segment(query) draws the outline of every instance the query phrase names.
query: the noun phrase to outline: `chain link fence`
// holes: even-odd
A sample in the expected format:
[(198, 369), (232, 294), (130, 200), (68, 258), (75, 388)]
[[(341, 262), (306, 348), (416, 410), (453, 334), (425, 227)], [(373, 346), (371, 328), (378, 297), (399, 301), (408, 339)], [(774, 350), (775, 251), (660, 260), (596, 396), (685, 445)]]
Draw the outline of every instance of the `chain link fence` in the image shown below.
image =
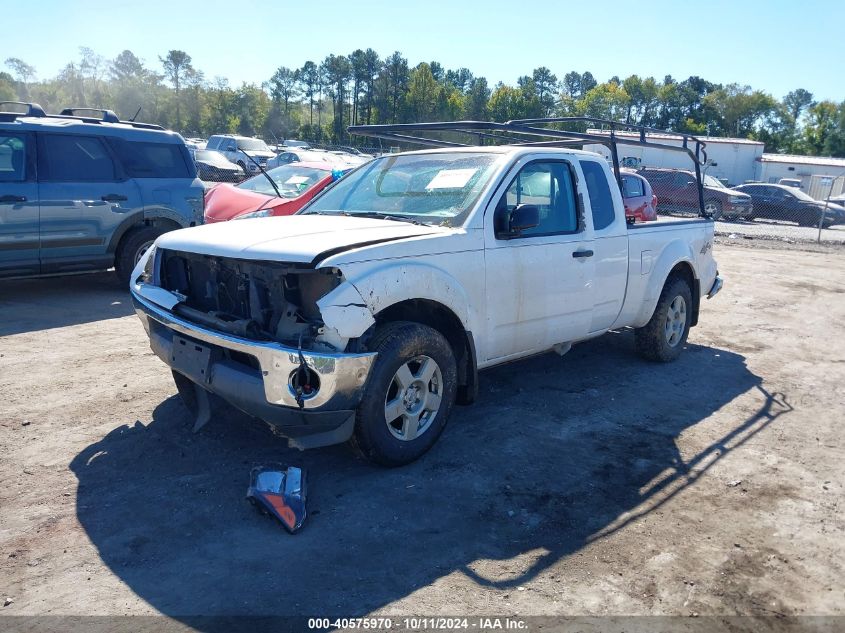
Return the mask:
[[(840, 243), (845, 244), (845, 173), (783, 180), (775, 183), (755, 182), (731, 186), (710, 176), (704, 176), (704, 209), (717, 221), (717, 233), (747, 237), (754, 237), (798, 242), (805, 241)], [(657, 216), (693, 217), (697, 214), (699, 205), (694, 172), (684, 170), (641, 167), (629, 171), (647, 179), (655, 198)]]

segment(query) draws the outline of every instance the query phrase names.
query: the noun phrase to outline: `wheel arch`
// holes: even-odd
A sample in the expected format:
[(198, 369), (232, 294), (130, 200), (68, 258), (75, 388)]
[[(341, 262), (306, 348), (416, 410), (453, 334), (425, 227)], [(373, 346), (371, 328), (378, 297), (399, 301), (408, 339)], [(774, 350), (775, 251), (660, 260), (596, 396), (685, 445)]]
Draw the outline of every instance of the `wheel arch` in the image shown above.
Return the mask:
[(693, 264), (694, 260), (690, 245), (684, 243), (679, 240), (675, 240), (667, 246), (655, 264), (649, 281), (643, 296), (643, 304), (637, 317), (632, 325), (636, 327), (642, 327), (649, 321), (654, 313), (662, 291), (672, 276), (681, 276), (689, 285), (693, 302), (691, 318), (691, 326), (697, 325), (699, 313), (700, 299), (701, 294), (700, 283)]
[(397, 321), (410, 321), (431, 327), (444, 336), (452, 348), (456, 360), (458, 381), (457, 400), (459, 404), (469, 404), (475, 400), (478, 391), (477, 360), (475, 345), (472, 332), (466, 329), (457, 314), (445, 305), (435, 300), (418, 298), (403, 300), (392, 304), (375, 315), (376, 326)]
[(183, 228), (187, 226), (172, 218), (161, 215), (151, 215), (141, 212), (132, 215), (124, 220), (113, 233), (108, 245), (108, 253), (112, 254), (116, 254), (128, 235), (133, 231), (150, 226), (154, 226), (163, 228), (167, 231)]

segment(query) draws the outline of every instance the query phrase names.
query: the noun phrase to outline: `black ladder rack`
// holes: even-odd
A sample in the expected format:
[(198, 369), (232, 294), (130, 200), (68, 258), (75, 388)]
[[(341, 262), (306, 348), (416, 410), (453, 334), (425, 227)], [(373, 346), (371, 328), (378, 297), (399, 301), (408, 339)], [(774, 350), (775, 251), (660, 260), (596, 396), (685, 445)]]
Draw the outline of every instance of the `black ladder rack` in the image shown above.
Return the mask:
[[(699, 214), (705, 217), (701, 168), (707, 162), (706, 143), (693, 135), (662, 130), (623, 122), (591, 117), (553, 117), (513, 120), (502, 122), (474, 121), (460, 121), (348, 126), (348, 131), (352, 134), (397, 142), (434, 147), (466, 147), (497, 144), (540, 147), (574, 147), (589, 143), (601, 144), (609, 147), (614, 171), (621, 191), (621, 180), (617, 148), (618, 144), (654, 148), (685, 153), (692, 160), (696, 177), (700, 209)], [(430, 136), (431, 133), (447, 133), (451, 136), (465, 135), (474, 142), (464, 143)], [(578, 131), (546, 127), (550, 125), (565, 126), (591, 126), (598, 129)], [(661, 136), (681, 141), (681, 146), (662, 142)]]

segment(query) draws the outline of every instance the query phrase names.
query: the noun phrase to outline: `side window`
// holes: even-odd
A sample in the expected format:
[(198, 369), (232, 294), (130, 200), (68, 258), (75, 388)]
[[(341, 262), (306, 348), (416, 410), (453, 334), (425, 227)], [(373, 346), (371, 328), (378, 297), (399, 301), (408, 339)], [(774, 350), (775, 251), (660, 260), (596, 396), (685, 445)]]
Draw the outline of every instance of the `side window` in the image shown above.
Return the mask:
[(633, 176), (622, 176), (623, 192), (623, 197), (626, 198), (640, 197), (645, 195), (644, 193), (642, 181), (640, 179)]
[(227, 151), (237, 151), (237, 145), (235, 141), (231, 139), (226, 139), (225, 144), (224, 150)]
[(190, 176), (180, 145), (172, 144), (124, 141), (120, 139), (113, 139), (112, 144), (119, 157), (128, 176), (132, 178), (186, 178)]
[(23, 182), (26, 178), (26, 146), (24, 137), (18, 134), (0, 133), (0, 182)]
[(611, 225), (615, 217), (615, 212), (613, 201), (606, 174), (600, 163), (593, 161), (587, 161), (581, 160), (581, 166), (584, 174), (591, 205), (594, 230), (601, 230)]
[(219, 138), (211, 137), (213, 138), (210, 138), (205, 148), (211, 150), (216, 148), (219, 144)]
[[(676, 186), (680, 189), (694, 187), (695, 177), (691, 175), (684, 172), (676, 172), (675, 177)], [(692, 186), (689, 182), (693, 181)]]
[(116, 177), (114, 164), (102, 140), (96, 137), (92, 137), (73, 135), (59, 135), (45, 134), (43, 137), (44, 159), (47, 165), (48, 179), (52, 181), (75, 181), (82, 182), (105, 181), (114, 181)]
[(512, 181), (496, 207), (496, 218), (497, 228), (506, 224), (510, 214), (518, 205), (527, 204), (538, 206), (540, 225), (523, 231), (522, 236), (539, 236), (572, 233), (577, 231), (577, 209), (573, 182), (568, 164), (560, 161), (550, 162), (537, 161), (529, 164), (522, 168)]

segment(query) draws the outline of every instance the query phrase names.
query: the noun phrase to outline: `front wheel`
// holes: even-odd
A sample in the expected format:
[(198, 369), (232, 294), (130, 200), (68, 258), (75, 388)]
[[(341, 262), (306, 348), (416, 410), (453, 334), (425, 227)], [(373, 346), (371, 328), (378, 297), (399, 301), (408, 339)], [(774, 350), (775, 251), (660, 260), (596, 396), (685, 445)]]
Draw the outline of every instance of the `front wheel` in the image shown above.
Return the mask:
[(160, 227), (147, 226), (133, 230), (123, 238), (115, 256), (115, 271), (122, 285), (128, 285), (132, 271), (146, 251), (150, 248), (157, 238), (166, 231)]
[(673, 361), (679, 356), (688, 337), (693, 307), (691, 291), (687, 281), (680, 277), (670, 277), (665, 284), (652, 317), (646, 325), (635, 332), (636, 348), (639, 354), (649, 360), (664, 362)]
[(400, 466), (414, 461), (430, 449), (443, 430), (455, 400), (457, 383), (456, 361), (451, 347), (442, 334), (430, 327), (412, 322), (395, 322), (383, 326), (377, 330), (368, 346), (370, 350), (378, 353), (356, 415), (356, 422), (352, 443), (366, 459), (385, 466)]

